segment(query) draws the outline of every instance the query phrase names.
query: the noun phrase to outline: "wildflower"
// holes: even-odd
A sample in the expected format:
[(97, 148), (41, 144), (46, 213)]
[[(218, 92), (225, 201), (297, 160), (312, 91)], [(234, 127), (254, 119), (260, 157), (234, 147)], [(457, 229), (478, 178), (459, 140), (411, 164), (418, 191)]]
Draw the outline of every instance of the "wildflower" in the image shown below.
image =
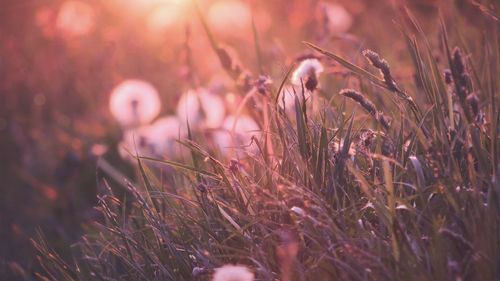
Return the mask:
[(111, 94), (109, 107), (111, 112), (119, 123), (126, 128), (139, 126), (150, 122), (159, 114), (161, 107), (160, 99), (157, 90), (149, 83), (141, 80), (137, 80), (126, 80), (113, 89)]
[(218, 96), (202, 88), (195, 90), (191, 90), (182, 95), (177, 106), (177, 117), (184, 122), (187, 120), (192, 127), (199, 127), (204, 126), (207, 128), (216, 128), (221, 125), (225, 115), (225, 108), (224, 101)]
[(254, 275), (247, 267), (239, 265), (225, 265), (216, 269), (212, 278), (212, 281), (254, 281)]
[(230, 148), (235, 146), (242, 145), (249, 145), (253, 137), (257, 135), (259, 130), (260, 129), (258, 125), (251, 117), (243, 115), (239, 116), (231, 115), (224, 120), (221, 130), (216, 131), (213, 136), (214, 142), (216, 145), (224, 155), (228, 154)]
[(67, 1), (62, 4), (59, 10), (56, 20), (56, 28), (66, 35), (71, 36), (80, 36), (88, 34), (92, 30), (94, 26), (94, 11), (90, 5), (85, 2), (81, 1)]
[(353, 21), (351, 14), (346, 10), (344, 6), (334, 3), (324, 3), (321, 7), (325, 22), (325, 27), (330, 34), (341, 34), (347, 32), (352, 25)]
[(300, 86), (304, 85), (304, 87), (310, 91), (314, 91), (317, 87), (319, 83), (318, 80), (319, 75), (325, 70), (322, 65), (318, 59), (304, 59), (300, 64), (293, 73), (291, 78), (291, 82), (295, 85)]

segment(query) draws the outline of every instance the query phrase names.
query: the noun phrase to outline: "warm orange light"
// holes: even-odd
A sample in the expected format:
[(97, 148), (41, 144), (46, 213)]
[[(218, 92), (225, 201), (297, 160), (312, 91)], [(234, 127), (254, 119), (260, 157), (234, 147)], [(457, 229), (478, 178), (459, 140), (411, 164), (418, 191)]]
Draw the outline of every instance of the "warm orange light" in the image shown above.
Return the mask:
[(208, 20), (211, 27), (216, 31), (222, 33), (238, 34), (242, 31), (249, 31), (251, 26), (251, 18), (252, 16), (250, 8), (248, 5), (241, 1), (231, 0), (216, 1), (209, 9), (208, 14)]
[(95, 14), (93, 8), (88, 4), (84, 2), (80, 1), (75, 1), (71, 0), (63, 3), (57, 15), (56, 22), (56, 28), (60, 31), (65, 35), (70, 36), (79, 36), (87, 34), (92, 30), (94, 26), (94, 22)]

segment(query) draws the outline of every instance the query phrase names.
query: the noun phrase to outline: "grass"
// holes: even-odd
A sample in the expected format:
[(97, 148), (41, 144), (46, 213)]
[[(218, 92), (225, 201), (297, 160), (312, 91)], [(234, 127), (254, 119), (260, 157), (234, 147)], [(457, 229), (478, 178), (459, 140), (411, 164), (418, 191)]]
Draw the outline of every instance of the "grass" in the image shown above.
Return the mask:
[[(192, 159), (184, 162), (137, 157), (138, 182), (123, 181), (112, 188), (104, 176), (99, 181), (99, 207), (102, 217), (73, 248), (74, 260), (64, 260), (45, 243), (42, 234), (34, 240), (44, 272), (39, 273), (40, 279), (63, 280), (208, 280), (213, 269), (228, 263), (245, 264), (254, 271), (258, 280), (493, 280), (500, 279), (500, 190), (498, 80), (500, 65), (498, 22), (485, 37), (481, 59), (470, 56), (465, 43), (453, 48), (444, 22), (436, 46), (428, 40), (415, 18), (407, 11), (408, 23), (400, 25), (401, 35), (406, 43), (415, 75), (414, 83), (398, 82), (398, 61), (386, 62), (381, 54), (368, 51), (362, 53), (368, 60), (364, 63), (354, 63), (333, 52), (311, 43), (304, 43), (327, 63), (340, 65), (349, 71), (359, 85), (356, 94), (339, 94), (326, 88), (312, 94), (321, 95), (327, 92), (331, 101), (312, 111), (303, 102), (304, 89), (297, 90), (294, 115), (290, 116), (278, 106), (278, 95), (286, 84), (293, 67), (266, 93), (272, 98), (260, 100), (255, 110), (269, 113), (269, 120), (259, 120), (267, 136), (254, 139), (261, 152), (241, 159), (218, 159), (218, 153), (197, 144), (203, 140), (195, 132), (189, 139), (180, 141), (191, 153)], [(211, 44), (229, 75), (237, 83), (244, 70), (243, 66), (235, 66), (203, 21)], [(158, 177), (163, 164), (174, 170), (166, 181)], [(117, 187), (126, 190), (126, 196), (115, 195)], [(254, 27), (255, 46), (259, 51), (258, 36)], [(265, 68), (259, 58), (259, 70)], [(388, 116), (392, 122), (380, 120)]]

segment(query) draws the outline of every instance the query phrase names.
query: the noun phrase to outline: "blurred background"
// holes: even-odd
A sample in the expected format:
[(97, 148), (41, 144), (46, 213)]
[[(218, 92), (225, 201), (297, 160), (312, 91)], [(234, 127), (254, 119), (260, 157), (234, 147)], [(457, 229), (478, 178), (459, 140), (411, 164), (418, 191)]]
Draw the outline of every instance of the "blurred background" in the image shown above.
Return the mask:
[[(123, 130), (109, 110), (110, 95), (116, 86), (129, 79), (139, 79), (150, 83), (157, 91), (161, 101), (161, 116), (175, 113), (175, 105), (187, 90), (203, 86), (227, 100), (230, 92), (238, 96), (238, 89), (224, 71), (207, 38), (191, 0), (22, 0), (2, 0), (0, 13), (0, 280), (13, 280), (28, 276), (39, 270), (30, 240), (38, 231), (42, 232), (50, 244), (69, 258), (70, 254), (63, 246), (74, 243), (97, 213), (93, 208), (96, 202), (98, 174), (95, 161), (102, 157), (116, 169), (133, 178), (133, 167), (121, 157), (116, 145), (121, 141)], [(280, 81), (291, 62), (310, 54), (301, 41), (309, 41), (359, 62), (360, 50), (368, 48), (376, 50), (392, 62), (408, 60), (405, 43), (394, 21), (405, 21), (400, 12), (406, 7), (416, 15), (431, 40), (438, 40), (437, 29), (440, 12), (451, 27), (468, 31), (484, 25), (476, 15), (481, 12), (477, 2), (493, 10), (495, 1), (438, 0), (390, 1), (355, 0), (343, 1), (295, 0), (196, 0), (215, 37), (231, 50), (232, 57), (254, 73), (268, 74), (274, 81)], [(400, 79), (412, 80), (413, 72), (402, 63), (395, 66)], [(452, 8), (465, 16), (459, 22), (446, 16)], [(342, 69), (330, 64), (325, 72), (338, 74), (338, 80), (342, 80)], [(257, 55), (255, 35), (258, 39), (259, 59)]]

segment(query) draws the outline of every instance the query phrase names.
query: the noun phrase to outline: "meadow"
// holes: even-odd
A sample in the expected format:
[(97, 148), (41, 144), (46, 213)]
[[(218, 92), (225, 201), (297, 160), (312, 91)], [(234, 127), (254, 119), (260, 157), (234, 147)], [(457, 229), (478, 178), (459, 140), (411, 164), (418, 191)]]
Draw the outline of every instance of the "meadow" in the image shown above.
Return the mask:
[(227, 281), (278, 280), (500, 280), (500, 32), (499, 3), (494, 0), (348, 1), (291, 0), (261, 1), (220, 0), (26, 1), (7, 0), (0, 21), (0, 178), (3, 194), (0, 200), (0, 280), (202, 280)]

